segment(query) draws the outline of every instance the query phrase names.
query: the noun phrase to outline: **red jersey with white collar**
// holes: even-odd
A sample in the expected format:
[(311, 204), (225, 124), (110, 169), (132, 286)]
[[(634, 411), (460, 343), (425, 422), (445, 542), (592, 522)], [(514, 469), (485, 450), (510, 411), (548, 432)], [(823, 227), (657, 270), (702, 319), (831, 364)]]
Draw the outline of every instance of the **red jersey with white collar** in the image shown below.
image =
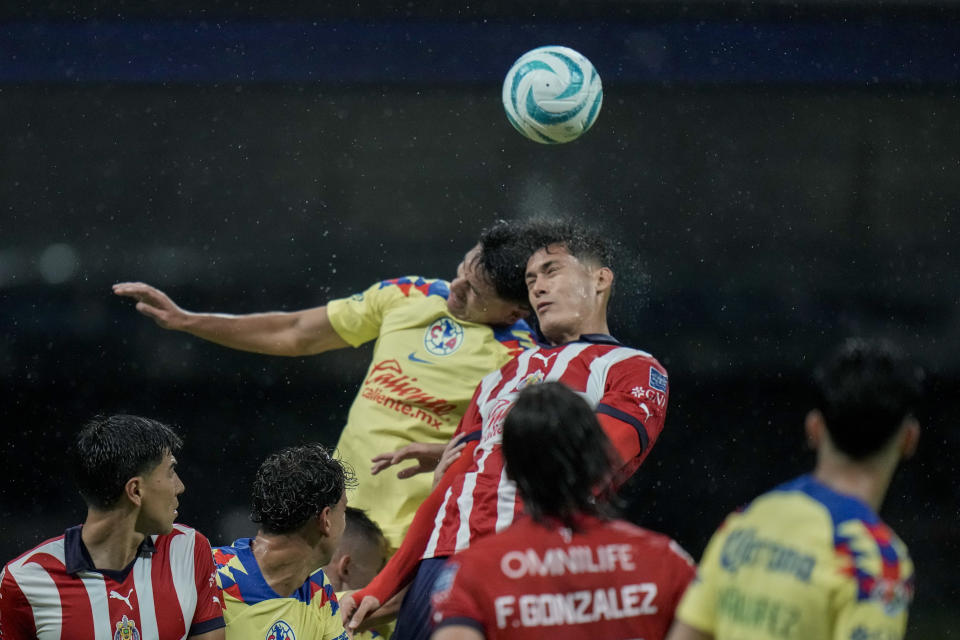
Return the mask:
[(676, 543), (667, 537), (618, 520), (607, 521), (581, 515), (576, 532), (557, 524), (544, 524), (524, 516), (500, 534), (487, 537), (450, 559), (433, 587), (434, 629), (449, 625), (467, 626), (480, 631), (487, 640), (524, 640), (535, 637), (576, 640), (591, 637), (607, 640), (629, 639), (662, 640), (670, 627), (679, 599), (696, 572), (691, 559)]
[(522, 388), (530, 384), (559, 381), (579, 393), (597, 413), (600, 423), (621, 459), (620, 477), (625, 478), (632, 474), (645, 458), (663, 429), (668, 397), (668, 379), (665, 369), (648, 353), (627, 347), (607, 335), (585, 335), (578, 341), (554, 347), (542, 346), (528, 350), (482, 380), (458, 428), (458, 433), (466, 433), (471, 442), (420, 508), (401, 547), (371, 584), (357, 594), (357, 601), (365, 595), (373, 595), (383, 602), (410, 581), (421, 558), (444, 557), (469, 547), (476, 540), (508, 527), (522, 508), (514, 483), (506, 477), (501, 449), (503, 420)]
[(211, 548), (206, 538), (192, 528), (176, 523), (170, 534), (147, 537), (141, 545), (134, 561), (127, 568), (117, 571), (95, 569), (82, 540), (80, 526), (70, 528), (63, 535), (45, 542), (7, 564), (0, 578), (0, 637), (4, 640), (43, 640), (111, 638), (175, 640), (224, 627), (222, 598), (216, 580)]

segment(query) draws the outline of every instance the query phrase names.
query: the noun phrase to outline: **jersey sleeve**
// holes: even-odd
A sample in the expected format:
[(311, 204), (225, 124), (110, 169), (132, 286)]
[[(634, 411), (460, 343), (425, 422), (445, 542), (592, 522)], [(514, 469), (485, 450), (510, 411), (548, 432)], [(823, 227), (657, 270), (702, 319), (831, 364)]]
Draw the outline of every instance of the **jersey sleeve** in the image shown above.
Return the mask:
[(636, 470), (651, 450), (663, 429), (669, 392), (667, 372), (654, 358), (646, 356), (636, 356), (622, 361), (612, 366), (608, 372), (605, 389), (596, 410), (600, 423), (620, 457), (623, 465), (620, 474), (620, 480), (628, 477)]
[[(420, 295), (442, 281), (431, 281), (415, 277), (409, 277), (381, 281), (371, 286), (364, 291), (345, 298), (330, 300), (326, 306), (328, 318), (333, 328), (342, 339), (352, 346), (356, 347), (378, 337), (385, 313), (395, 305), (400, 304), (411, 295)], [(419, 291), (414, 294), (411, 289)]]
[(321, 640), (348, 640), (339, 611), (339, 602), (331, 584), (324, 578), (324, 582), (322, 589), (324, 592), (324, 598), (321, 605), (323, 610), (321, 616), (324, 621), (324, 626)]
[(214, 562), (212, 549), (208, 539), (199, 532), (195, 532), (194, 555), (194, 576), (197, 594), (197, 603), (188, 635), (199, 635), (225, 626), (223, 597), (217, 577), (217, 571)]
[(34, 619), (31, 608), (19, 586), (5, 567), (0, 574), (0, 640), (32, 640), (37, 637)]
[(476, 566), (471, 560), (475, 554), (467, 550), (450, 559), (436, 580), (431, 602), (434, 614), (433, 619), (435, 629), (453, 625), (472, 627), (485, 636), (487, 635), (484, 626), (485, 616), (479, 605), (490, 598), (479, 592), (478, 585), (484, 581), (477, 578), (478, 572)]
[(477, 445), (477, 440), (468, 442), (457, 459), (446, 471), (438, 484), (417, 510), (410, 527), (400, 547), (387, 564), (367, 586), (357, 592), (354, 597), (358, 603), (367, 595), (372, 595), (382, 604), (398, 592), (412, 580), (425, 550), (434, 525), (434, 520), (446, 493), (455, 479), (466, 472), (472, 462), (473, 452)]
[[(903, 638), (906, 632), (908, 609), (914, 590), (913, 566), (905, 547), (897, 538), (894, 544), (888, 545), (884, 551), (876, 549), (859, 557), (856, 569), (851, 572), (846, 584), (834, 594), (833, 603), (836, 622), (831, 640), (848, 640), (852, 638), (879, 638), (894, 640)], [(885, 526), (882, 531), (889, 532)]]

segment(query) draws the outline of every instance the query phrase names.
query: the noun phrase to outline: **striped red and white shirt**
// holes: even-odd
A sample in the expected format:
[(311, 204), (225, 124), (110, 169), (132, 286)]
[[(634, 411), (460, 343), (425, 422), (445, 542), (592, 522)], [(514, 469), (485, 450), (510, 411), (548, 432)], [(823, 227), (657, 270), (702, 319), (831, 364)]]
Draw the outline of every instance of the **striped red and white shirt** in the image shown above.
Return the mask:
[(503, 367), (482, 380), (457, 431), (475, 441), (446, 472), (443, 479), (420, 509), (401, 547), (372, 583), (355, 597), (358, 602), (365, 595), (373, 595), (383, 602), (411, 579), (420, 559), (449, 556), (470, 546), (473, 541), (506, 528), (522, 510), (515, 484), (506, 477), (501, 449), (503, 420), (520, 392), (527, 385), (554, 381), (561, 382), (580, 394), (596, 412), (603, 428), (621, 459), (620, 478), (625, 479), (637, 469), (656, 441), (663, 428), (668, 398), (668, 380), (666, 371), (650, 353), (627, 347), (607, 335), (585, 335), (575, 342), (553, 347), (543, 346), (525, 351)]
[(38, 639), (43, 640), (149, 640), (172, 640), (205, 633), (224, 626), (222, 598), (217, 585), (210, 544), (202, 534), (187, 526), (176, 524), (170, 534), (146, 537), (134, 561), (125, 570), (96, 570), (81, 537), (81, 526), (71, 527), (63, 535), (45, 542), (7, 563), (0, 578), (0, 640)]

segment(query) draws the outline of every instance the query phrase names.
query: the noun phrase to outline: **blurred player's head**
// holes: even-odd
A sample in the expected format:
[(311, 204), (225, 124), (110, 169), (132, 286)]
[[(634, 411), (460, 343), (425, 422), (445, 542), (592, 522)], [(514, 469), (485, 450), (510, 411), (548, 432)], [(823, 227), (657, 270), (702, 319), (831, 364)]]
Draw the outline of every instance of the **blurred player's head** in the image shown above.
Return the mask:
[(369, 518), (363, 510), (347, 507), (346, 512), (346, 527), (340, 543), (328, 564), (322, 569), (336, 592), (364, 588), (383, 567), (387, 561), (388, 544), (379, 526)]
[(529, 257), (526, 264), (525, 281), (531, 306), (536, 314), (541, 332), (550, 342), (557, 344), (576, 340), (582, 334), (607, 333), (606, 312), (613, 285), (614, 277), (611, 267), (613, 256), (612, 243), (597, 231), (566, 220), (534, 220), (524, 225)]
[(310, 523), (317, 525), (324, 538), (324, 546), (331, 555), (338, 544), (344, 530), (346, 502), (345, 490), (355, 484), (353, 473), (337, 460), (320, 444), (312, 443), (283, 449), (269, 456), (259, 467), (253, 484), (251, 519), (260, 525), (260, 532), (266, 534), (292, 534), (300, 531)]
[(456, 276), (450, 285), (450, 294), (447, 302), (448, 310), (459, 319), (477, 323), (493, 325), (509, 325), (528, 315), (530, 311), (526, 289), (523, 279), (523, 271), (528, 255), (522, 236), (516, 225), (501, 220), (483, 232), (477, 245), (470, 250), (458, 266)]
[(603, 498), (612, 480), (614, 455), (612, 447), (593, 412), (583, 399), (561, 383), (550, 382), (525, 387), (504, 421), (502, 448), (508, 476), (514, 481), (528, 513), (535, 519), (556, 518), (571, 526), (577, 513), (603, 515), (609, 507)]
[(183, 492), (184, 486), (176, 473), (174, 455), (181, 449), (182, 441), (167, 425), (151, 419), (130, 415), (115, 415), (107, 417), (96, 417), (86, 424), (76, 437), (72, 453), (72, 472), (81, 494), (89, 508), (104, 511), (113, 509), (121, 503), (134, 506), (138, 513), (137, 530), (147, 534), (169, 533), (177, 513), (177, 496)]
[(870, 458), (893, 447), (909, 456), (916, 444), (918, 425), (914, 414), (921, 396), (923, 373), (918, 367), (908, 362), (900, 351), (889, 342), (878, 340), (848, 339), (816, 370), (815, 379), (819, 396), (818, 411), (811, 412), (807, 419), (808, 432), (812, 430), (811, 439), (818, 441), (817, 430), (824, 427), (833, 447), (848, 458), (857, 461)]

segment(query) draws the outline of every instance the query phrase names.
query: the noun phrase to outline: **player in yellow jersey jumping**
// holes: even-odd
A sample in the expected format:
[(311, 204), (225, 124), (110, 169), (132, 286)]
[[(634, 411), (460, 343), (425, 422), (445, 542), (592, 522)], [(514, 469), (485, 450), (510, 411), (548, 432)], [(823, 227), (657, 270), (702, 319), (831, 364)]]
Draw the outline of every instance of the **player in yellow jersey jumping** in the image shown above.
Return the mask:
[(532, 335), (524, 320), (529, 310), (523, 272), (527, 257), (515, 244), (521, 233), (519, 226), (502, 221), (484, 232), (477, 245), (467, 252), (451, 282), (414, 276), (384, 280), (350, 297), (330, 301), (325, 305), (288, 313), (277, 312), (242, 315), (195, 313), (183, 310), (161, 291), (145, 283), (120, 283), (113, 286), (115, 294), (136, 299), (136, 309), (164, 328), (178, 330), (235, 349), (282, 356), (306, 356), (376, 340), (369, 369), (352, 405), (337, 447), (342, 457), (355, 470), (360, 485), (350, 501), (379, 524), (392, 547), (398, 547), (418, 506), (431, 490), (431, 476), (423, 473), (400, 481), (394, 473), (372, 473), (371, 460), (377, 454), (397, 451), (414, 442), (431, 444), (418, 454), (437, 459), (454, 431), (480, 379), (532, 344)]
[(682, 599), (669, 640), (898, 640), (905, 634), (907, 611), (913, 592), (913, 567), (903, 542), (876, 516), (899, 460), (915, 451), (920, 428), (913, 414), (920, 396), (920, 373), (885, 343), (850, 340), (818, 370), (817, 383), (820, 395), (819, 409), (807, 414), (806, 435), (818, 452), (814, 473), (802, 476), (758, 497), (742, 510), (730, 515), (712, 538), (701, 561), (696, 578)]

